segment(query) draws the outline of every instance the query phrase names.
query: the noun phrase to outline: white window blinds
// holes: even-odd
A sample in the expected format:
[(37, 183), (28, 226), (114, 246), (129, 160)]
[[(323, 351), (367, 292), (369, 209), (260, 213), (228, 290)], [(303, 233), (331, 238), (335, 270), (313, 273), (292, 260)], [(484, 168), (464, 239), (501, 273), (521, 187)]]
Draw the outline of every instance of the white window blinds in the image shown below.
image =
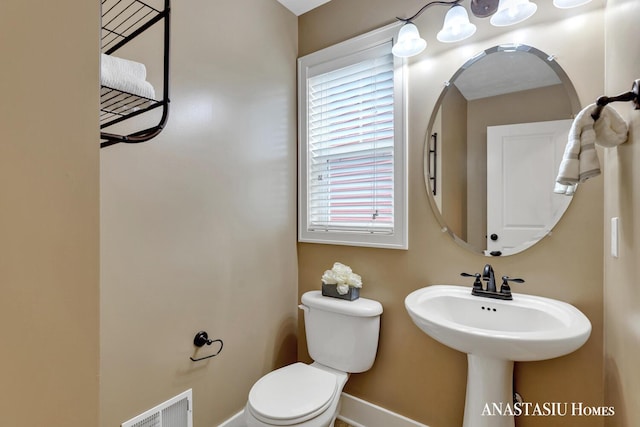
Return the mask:
[(308, 230), (365, 231), (371, 233), (393, 233), (394, 224), (394, 59), (389, 49), (386, 53), (343, 68), (312, 76), (308, 81), (308, 130)]
[(400, 249), (408, 249), (406, 101), (405, 61), (392, 55), (391, 49), (401, 23), (390, 25), (328, 47), (298, 59), (299, 165), (298, 240), (302, 242)]

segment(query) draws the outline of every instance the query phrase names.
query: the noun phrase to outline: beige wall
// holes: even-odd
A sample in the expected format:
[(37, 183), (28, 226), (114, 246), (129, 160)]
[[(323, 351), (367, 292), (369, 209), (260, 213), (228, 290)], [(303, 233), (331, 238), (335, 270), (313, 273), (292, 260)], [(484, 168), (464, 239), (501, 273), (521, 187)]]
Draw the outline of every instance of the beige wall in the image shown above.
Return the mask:
[[(629, 141), (617, 148), (606, 149), (604, 230), (605, 228), (605, 286), (604, 290), (605, 334), (605, 397), (607, 405), (615, 406), (616, 416), (607, 420), (606, 425), (618, 427), (631, 427), (637, 425), (640, 414), (640, 367), (637, 362), (640, 351), (640, 271), (638, 260), (640, 254), (640, 194), (637, 189), (640, 184), (640, 172), (638, 166), (640, 159), (640, 111), (632, 111), (632, 103), (613, 103), (613, 107), (630, 123)], [(637, 30), (637, 18), (640, 14), (640, 3), (634, 0), (608, 0), (606, 17), (606, 68), (605, 93), (610, 96), (628, 91), (633, 81), (640, 78), (640, 47), (629, 35)], [(610, 233), (610, 221), (612, 217), (619, 217), (619, 258), (613, 258), (609, 253)]]
[[(240, 0), (196, 1), (172, 3), (171, 110), (167, 127), (155, 140), (135, 146), (118, 145), (101, 150), (101, 427), (112, 427), (189, 388), (194, 388), (194, 426), (214, 427), (243, 408), (251, 385), (266, 372), (296, 359), (297, 308), (296, 293), (297, 276), (295, 211), (296, 154), (295, 95), (297, 44), (297, 18), (276, 1)], [(194, 334), (201, 329), (225, 341), (221, 355), (204, 362), (191, 362)], [(134, 55), (152, 60), (155, 45), (145, 40), (129, 49)], [(153, 65), (149, 70), (152, 80), (159, 72)], [(212, 347), (203, 349), (198, 356), (216, 350)]]
[[(422, 153), (429, 117), (444, 82), (473, 54), (498, 43), (521, 41), (557, 56), (558, 61), (573, 81), (583, 105), (591, 102), (603, 92), (604, 53), (603, 12), (596, 1), (588, 13), (577, 19), (548, 23), (533, 20), (531, 26), (504, 33), (486, 30), (482, 21), (476, 38), (438, 54), (437, 42), (432, 39), (425, 53), (409, 61), (409, 210), (410, 250), (399, 251), (299, 243), (299, 293), (319, 288), (321, 273), (335, 261), (345, 262), (364, 277), (362, 296), (379, 300), (384, 306), (379, 353), (375, 365), (369, 372), (352, 376), (346, 387), (347, 392), (434, 427), (457, 427), (461, 425), (465, 391), (466, 363), (464, 355), (439, 344), (425, 335), (410, 321), (402, 301), (411, 291), (429, 284), (447, 283), (472, 284), (459, 278), (460, 271), (477, 272), (490, 260), (499, 274), (518, 275), (528, 280), (518, 291), (555, 298), (574, 304), (589, 317), (594, 330), (586, 345), (571, 355), (547, 361), (515, 364), (516, 388), (528, 402), (584, 402), (597, 406), (603, 403), (602, 357), (603, 335), (602, 315), (603, 243), (602, 222), (603, 178), (595, 178), (582, 185), (561, 222), (550, 236), (524, 253), (504, 258), (488, 259), (464, 250), (442, 233), (431, 211), (424, 187)], [(303, 16), (299, 22), (301, 55), (391, 22), (394, 16), (408, 16), (415, 12), (416, 3), (412, 1), (334, 0)], [(425, 14), (416, 23), (423, 33), (433, 38), (443, 16), (431, 19)], [(561, 419), (565, 426), (603, 426), (602, 418), (573, 418)], [(531, 417), (519, 420), (519, 427), (549, 425), (548, 420)], [(304, 339), (301, 335), (298, 348), (301, 358), (307, 358)], [(542, 13), (553, 6), (539, 2)]]
[(0, 72), (0, 257), (0, 422), (3, 426), (46, 427), (95, 426), (98, 422), (98, 298), (99, 294), (98, 197), (98, 41), (99, 3), (64, 0), (53, 2), (3, 0), (0, 6), (0, 52), (3, 58)]

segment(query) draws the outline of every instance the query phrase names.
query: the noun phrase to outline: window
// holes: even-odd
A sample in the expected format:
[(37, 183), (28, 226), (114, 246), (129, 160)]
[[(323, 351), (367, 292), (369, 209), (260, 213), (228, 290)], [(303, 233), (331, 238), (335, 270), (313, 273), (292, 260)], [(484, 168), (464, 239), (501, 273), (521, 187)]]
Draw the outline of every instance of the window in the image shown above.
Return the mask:
[(299, 211), (298, 215), (299, 241), (306, 242), (407, 249), (406, 143), (404, 66), (402, 60), (394, 57), (390, 51), (399, 26), (395, 24), (306, 56), (299, 59)]

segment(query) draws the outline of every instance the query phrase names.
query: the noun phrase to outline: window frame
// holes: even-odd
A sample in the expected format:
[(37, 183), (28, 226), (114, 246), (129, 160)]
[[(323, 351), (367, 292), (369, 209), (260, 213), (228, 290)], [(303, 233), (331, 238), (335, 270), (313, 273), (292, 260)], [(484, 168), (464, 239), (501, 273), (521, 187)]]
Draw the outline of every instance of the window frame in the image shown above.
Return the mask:
[(308, 103), (308, 80), (311, 76), (331, 71), (352, 64), (362, 57), (364, 52), (388, 43), (390, 44), (389, 53), (396, 39), (401, 23), (395, 23), (307, 55), (298, 59), (298, 218), (298, 242), (399, 249), (408, 249), (408, 161), (407, 150), (408, 146), (407, 105), (407, 74), (406, 59), (394, 57), (394, 168), (393, 214), (394, 222), (393, 232), (387, 234), (357, 231), (308, 230), (308, 173), (309, 157), (307, 129)]

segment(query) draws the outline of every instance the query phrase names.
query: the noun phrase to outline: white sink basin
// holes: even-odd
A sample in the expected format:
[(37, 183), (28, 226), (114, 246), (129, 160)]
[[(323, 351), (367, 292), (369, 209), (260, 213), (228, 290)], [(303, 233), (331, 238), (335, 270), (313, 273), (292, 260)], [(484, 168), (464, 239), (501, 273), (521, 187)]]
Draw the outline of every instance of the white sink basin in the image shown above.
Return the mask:
[(564, 302), (542, 297), (513, 293), (513, 300), (508, 301), (472, 296), (470, 288), (450, 285), (434, 285), (411, 292), (405, 300), (406, 309), (414, 322), (422, 331), (443, 344), (462, 352), (495, 357), (515, 361), (530, 361), (548, 359), (568, 354), (581, 347), (589, 337), (591, 330), (591, 323), (584, 314), (573, 306)]
[(425, 333), (441, 343), (459, 351), (467, 353), (468, 363), (467, 387), (463, 427), (515, 427), (513, 416), (485, 417), (487, 401), (504, 405), (513, 404), (513, 361), (532, 361), (558, 357), (575, 351), (585, 343), (591, 333), (591, 323), (583, 313), (570, 304), (547, 298), (515, 293), (512, 300), (507, 301), (471, 295), (471, 288), (451, 285), (434, 285), (416, 290), (406, 297), (405, 306), (414, 323)]

